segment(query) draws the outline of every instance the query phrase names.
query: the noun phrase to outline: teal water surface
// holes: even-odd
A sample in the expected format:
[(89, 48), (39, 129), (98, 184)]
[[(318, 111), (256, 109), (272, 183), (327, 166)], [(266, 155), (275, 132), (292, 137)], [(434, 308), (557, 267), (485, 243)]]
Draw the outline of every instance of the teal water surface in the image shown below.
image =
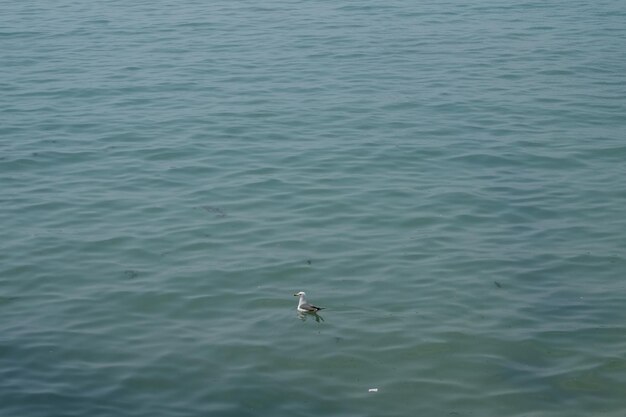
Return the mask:
[[(533, 416), (623, 416), (626, 409), (626, 117), (626, 5), (620, 0), (527, 2), (270, 0), (266, 1), (5, 1), (0, 14), (0, 224), (0, 416)], [(324, 309), (319, 320), (297, 316), (294, 292), (303, 290)]]

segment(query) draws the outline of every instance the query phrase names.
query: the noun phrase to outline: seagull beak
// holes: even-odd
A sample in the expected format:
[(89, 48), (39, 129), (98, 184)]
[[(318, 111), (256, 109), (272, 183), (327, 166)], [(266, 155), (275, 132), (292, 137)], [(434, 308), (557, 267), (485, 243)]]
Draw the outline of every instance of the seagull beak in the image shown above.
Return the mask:
[(294, 296), (298, 296), (297, 292), (295, 295), (294, 293)]

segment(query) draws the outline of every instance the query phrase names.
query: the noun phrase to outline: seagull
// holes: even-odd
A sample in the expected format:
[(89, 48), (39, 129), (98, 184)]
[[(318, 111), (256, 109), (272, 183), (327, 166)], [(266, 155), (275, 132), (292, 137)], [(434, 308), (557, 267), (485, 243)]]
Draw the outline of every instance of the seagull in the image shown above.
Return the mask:
[(298, 304), (297, 309), (300, 312), (317, 313), (318, 311), (324, 309), (310, 304), (306, 301), (305, 295), (306, 296), (305, 292), (301, 291), (293, 295), (295, 296), (299, 296), (299, 300)]

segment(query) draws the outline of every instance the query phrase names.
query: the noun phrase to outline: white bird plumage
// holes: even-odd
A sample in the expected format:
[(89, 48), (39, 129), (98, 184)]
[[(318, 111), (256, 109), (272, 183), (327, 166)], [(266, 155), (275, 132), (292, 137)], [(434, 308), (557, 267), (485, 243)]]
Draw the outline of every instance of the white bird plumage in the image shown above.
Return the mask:
[(300, 312), (316, 313), (318, 311), (323, 309), (323, 308), (312, 305), (307, 302), (305, 292), (301, 291), (299, 292), (294, 294), (294, 296), (299, 296), (299, 299), (297, 309)]

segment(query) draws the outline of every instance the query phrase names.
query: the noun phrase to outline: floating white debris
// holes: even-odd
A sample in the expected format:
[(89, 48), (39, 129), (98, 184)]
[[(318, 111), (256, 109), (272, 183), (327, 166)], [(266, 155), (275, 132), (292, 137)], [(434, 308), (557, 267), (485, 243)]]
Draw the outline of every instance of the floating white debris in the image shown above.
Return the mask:
[(378, 388), (371, 388), (367, 391), (370, 392), (378, 392)]

